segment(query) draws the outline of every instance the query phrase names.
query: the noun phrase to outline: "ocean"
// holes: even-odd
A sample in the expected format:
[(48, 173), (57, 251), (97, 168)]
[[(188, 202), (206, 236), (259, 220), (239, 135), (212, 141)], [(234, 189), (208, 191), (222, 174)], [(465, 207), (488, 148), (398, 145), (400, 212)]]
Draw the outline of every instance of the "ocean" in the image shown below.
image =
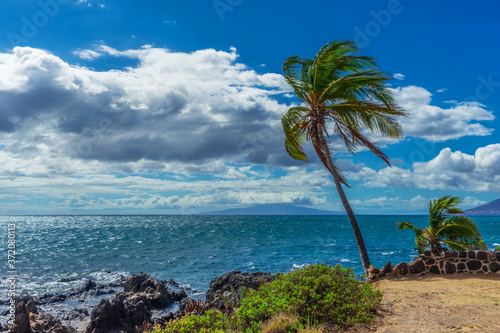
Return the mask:
[[(18, 276), (17, 294), (39, 295), (49, 292), (63, 292), (80, 285), (89, 278), (99, 283), (107, 283), (118, 279), (122, 275), (128, 276), (134, 273), (144, 272), (159, 279), (173, 279), (182, 284), (198, 290), (200, 294), (208, 289), (211, 280), (227, 272), (237, 270), (251, 272), (287, 272), (302, 266), (316, 263), (339, 264), (353, 268), (356, 274), (362, 274), (362, 266), (349, 221), (346, 216), (0, 216), (2, 256), (2, 267), (7, 267), (7, 225), (16, 223), (16, 269)], [(395, 263), (411, 261), (416, 255), (413, 232), (396, 230), (396, 221), (411, 221), (420, 228), (426, 226), (428, 217), (424, 216), (357, 216), (372, 264), (379, 268), (389, 261)], [(474, 217), (489, 248), (493, 249), (500, 241), (500, 217)], [(0, 299), (7, 300), (7, 270), (2, 268), (1, 273)], [(57, 282), (64, 278), (71, 278), (69, 282)]]

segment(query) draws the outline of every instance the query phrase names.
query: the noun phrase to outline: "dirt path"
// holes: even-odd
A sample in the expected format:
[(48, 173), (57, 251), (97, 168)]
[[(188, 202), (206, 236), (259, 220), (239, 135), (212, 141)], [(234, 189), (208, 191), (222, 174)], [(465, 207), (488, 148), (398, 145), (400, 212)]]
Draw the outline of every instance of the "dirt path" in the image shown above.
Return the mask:
[(360, 332), (399, 333), (426, 332), (483, 332), (500, 333), (500, 275), (474, 275), (436, 276), (426, 275), (428, 276), (394, 277), (376, 282), (374, 286), (384, 292), (383, 300), (379, 310), (380, 317), (370, 326), (356, 330)]

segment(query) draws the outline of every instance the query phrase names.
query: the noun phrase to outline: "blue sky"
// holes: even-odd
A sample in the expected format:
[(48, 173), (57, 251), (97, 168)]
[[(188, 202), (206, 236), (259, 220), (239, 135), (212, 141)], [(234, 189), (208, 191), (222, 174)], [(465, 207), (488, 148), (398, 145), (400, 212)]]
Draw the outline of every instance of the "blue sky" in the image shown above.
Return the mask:
[(0, 212), (7, 214), (56, 214), (143, 213), (162, 214), (193, 213), (267, 203), (292, 203), (320, 209), (342, 211), (333, 183), (309, 149), (310, 163), (294, 162), (284, 151), (280, 118), (289, 107), (298, 103), (283, 79), (281, 65), (291, 55), (313, 56), (327, 42), (339, 39), (355, 41), (363, 53), (376, 58), (381, 69), (394, 78), (389, 86), (400, 106), (411, 114), (402, 123), (405, 138), (398, 141), (370, 136), (392, 160), (392, 169), (365, 150), (351, 156), (333, 136), (330, 144), (352, 187), (346, 191), (356, 213), (368, 214), (425, 213), (428, 200), (446, 194), (462, 196), (465, 209), (497, 199), (500, 191), (500, 141), (499, 134), (500, 86), (498, 2), (485, 1), (478, 6), (466, 1), (430, 2), (407, 0), (341, 2), (337, 1), (277, 1), (273, 2), (240, 0), (182, 1), (5, 0), (0, 3), (0, 202)]

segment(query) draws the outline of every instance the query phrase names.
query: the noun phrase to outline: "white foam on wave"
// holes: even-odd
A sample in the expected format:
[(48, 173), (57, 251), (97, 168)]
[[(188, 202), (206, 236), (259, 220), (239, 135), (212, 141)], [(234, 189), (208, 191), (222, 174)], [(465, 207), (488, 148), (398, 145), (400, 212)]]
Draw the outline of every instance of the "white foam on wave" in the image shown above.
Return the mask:
[(307, 264), (303, 264), (301, 265), (297, 264), (294, 264), (291, 266), (295, 269), (300, 269), (305, 267), (306, 265), (307, 267)]
[(351, 260), (344, 258), (339, 258), (341, 259), (337, 259), (335, 260), (342, 263), (346, 263), (351, 262)]

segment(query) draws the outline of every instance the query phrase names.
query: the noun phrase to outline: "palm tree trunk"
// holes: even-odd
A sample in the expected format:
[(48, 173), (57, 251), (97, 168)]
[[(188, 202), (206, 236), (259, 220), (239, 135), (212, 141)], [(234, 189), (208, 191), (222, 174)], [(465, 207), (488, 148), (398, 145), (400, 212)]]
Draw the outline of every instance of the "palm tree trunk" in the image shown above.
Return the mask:
[(365, 275), (368, 276), (368, 272), (370, 264), (369, 258), (360, 229), (355, 216), (352, 210), (344, 192), (340, 180), (340, 178), (335, 168), (331, 159), (330, 151), (325, 138), (323, 134), (322, 129), (318, 123), (317, 131), (320, 143), (323, 149), (326, 156), (327, 163), (331, 173), (334, 179), (335, 185), (350, 222), (354, 233), (355, 238), (361, 258), (362, 263)]

